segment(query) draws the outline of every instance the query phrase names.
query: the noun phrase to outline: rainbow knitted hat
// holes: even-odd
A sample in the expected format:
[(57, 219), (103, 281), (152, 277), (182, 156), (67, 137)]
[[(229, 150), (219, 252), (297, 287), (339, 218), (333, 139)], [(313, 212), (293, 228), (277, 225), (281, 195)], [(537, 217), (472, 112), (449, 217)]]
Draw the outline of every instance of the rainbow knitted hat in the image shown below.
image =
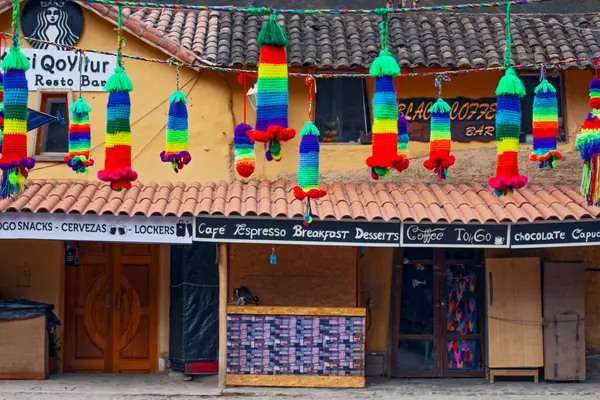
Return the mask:
[(424, 167), (435, 172), (439, 183), (448, 178), (448, 168), (453, 165), (455, 161), (455, 157), (450, 155), (451, 145), (451, 126), (450, 115), (451, 107), (440, 97), (432, 106), (430, 110), (431, 115), (430, 132), (430, 155), (428, 160), (423, 163)]
[(600, 79), (597, 78), (592, 80), (590, 90), (590, 105), (592, 110), (588, 115), (581, 128), (576, 140), (576, 144), (584, 163), (580, 193), (585, 196), (589, 206), (600, 206), (600, 174), (599, 170), (600, 166)]
[(319, 137), (320, 133), (317, 127), (309, 120), (303, 128), (300, 134), (301, 140), (299, 151), (298, 186), (294, 186), (294, 194), (297, 199), (302, 201), (307, 197), (307, 206), (304, 218), (304, 226), (309, 225), (313, 219), (312, 209), (310, 200), (320, 198), (326, 196), (326, 191), (319, 189), (319, 158), (320, 150)]
[(265, 155), (268, 161), (280, 161), (282, 157), (281, 150), (281, 143), (295, 137), (296, 131), (288, 126), (288, 69), (286, 51), (288, 41), (285, 33), (277, 22), (275, 14), (271, 14), (267, 23), (262, 28), (256, 41), (260, 47), (260, 56), (258, 68), (256, 111), (256, 124), (255, 129), (248, 132), (251, 141), (269, 143)]
[(130, 125), (131, 105), (129, 92), (133, 91), (133, 85), (122, 66), (117, 66), (113, 74), (109, 79), (104, 89), (109, 93), (107, 108), (106, 143), (105, 168), (98, 172), (98, 178), (103, 181), (109, 182), (112, 189), (118, 191), (131, 188), (131, 182), (137, 180), (139, 174), (131, 168), (131, 129)]
[(28, 156), (27, 123), (28, 85), (26, 73), (30, 66), (29, 61), (20, 49), (18, 43), (14, 42), (8, 53), (2, 62), (2, 67), (4, 71), (4, 87), (5, 91), (4, 104), (5, 119), (4, 124), (4, 134), (2, 144), (2, 155), (0, 159), (0, 169), (2, 169), (2, 180), (0, 184), (0, 198), (7, 198), (14, 194), (21, 193), (29, 172), (35, 165), (35, 160)]
[(166, 131), (166, 144), (165, 151), (162, 151), (160, 155), (162, 161), (171, 163), (173, 170), (177, 173), (187, 165), (191, 160), (191, 156), (188, 150), (188, 113), (186, 105), (188, 101), (184, 93), (177, 89), (171, 96), (169, 100), (170, 105), (169, 107)]
[(373, 100), (374, 119), (372, 130), (372, 155), (366, 159), (366, 163), (371, 169), (371, 175), (374, 180), (388, 176), (391, 168), (402, 172), (408, 165), (408, 159), (402, 154), (398, 153), (398, 105), (393, 78), (400, 75), (400, 68), (396, 60), (387, 50), (383, 50), (370, 66), (370, 74), (375, 77), (375, 90)]
[(533, 151), (529, 157), (531, 161), (538, 162), (540, 168), (548, 167), (552, 168), (556, 167), (557, 161), (563, 158), (562, 153), (557, 150), (558, 124), (558, 103), (554, 86), (544, 77), (540, 83), (535, 89), (535, 96), (533, 106)]
[(94, 161), (90, 156), (91, 137), (90, 116), (91, 108), (82, 96), (71, 106), (71, 117), (69, 129), (69, 154), (63, 159), (71, 169), (77, 173), (89, 174), (88, 167), (93, 165)]
[(249, 124), (241, 123), (234, 128), (234, 154), (236, 170), (239, 175), (245, 178), (251, 177), (255, 169), (255, 152), (254, 147), (255, 143), (249, 137), (248, 133), (252, 128)]
[(519, 175), (518, 160), (518, 152), (521, 129), (521, 103), (520, 98), (524, 97), (526, 93), (524, 85), (515, 72), (514, 68), (510, 67), (506, 70), (505, 74), (501, 79), (496, 90), (497, 99), (496, 116), (497, 162), (496, 175), (488, 180), (489, 185), (495, 190), (496, 195), (500, 196), (512, 193), (514, 189), (524, 188), (528, 181), (527, 176)]

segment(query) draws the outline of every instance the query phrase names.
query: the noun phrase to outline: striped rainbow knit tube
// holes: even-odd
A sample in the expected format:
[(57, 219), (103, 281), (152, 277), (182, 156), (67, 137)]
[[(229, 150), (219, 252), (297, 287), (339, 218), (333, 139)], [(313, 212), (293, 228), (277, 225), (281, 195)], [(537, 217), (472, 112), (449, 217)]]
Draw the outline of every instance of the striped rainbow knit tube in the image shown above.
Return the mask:
[(93, 165), (94, 161), (90, 156), (91, 137), (90, 116), (91, 108), (82, 96), (75, 102), (71, 108), (71, 117), (69, 129), (69, 154), (63, 159), (71, 169), (77, 173), (89, 174), (88, 167)]
[(130, 126), (131, 104), (129, 92), (134, 89), (122, 66), (115, 67), (115, 72), (109, 79), (105, 88), (109, 95), (107, 107), (107, 114), (105, 160), (105, 169), (98, 172), (98, 178), (103, 181), (109, 182), (112, 189), (118, 191), (131, 188), (131, 182), (137, 180), (138, 174), (131, 168), (131, 130)]
[(582, 176), (582, 182), (580, 191), (586, 198), (588, 205), (593, 206), (600, 206), (600, 79), (595, 79), (591, 81), (590, 94), (590, 105), (592, 109), (582, 126), (576, 140), (576, 144), (579, 151), (584, 162), (584, 166)]
[(519, 174), (518, 161), (518, 152), (521, 129), (521, 105), (520, 98), (526, 96), (525, 87), (513, 68), (508, 68), (500, 81), (496, 90), (497, 98), (496, 116), (497, 164), (496, 175), (488, 180), (489, 185), (493, 188), (498, 196), (509, 194), (515, 189), (523, 188), (528, 183), (528, 178)]
[(176, 173), (191, 161), (191, 155), (188, 150), (188, 122), (187, 99), (184, 93), (180, 91), (175, 91), (169, 99), (170, 106), (169, 107), (166, 131), (166, 144), (165, 151), (161, 152), (160, 157), (163, 162), (170, 162), (173, 168)]
[(435, 172), (439, 183), (448, 178), (448, 168), (453, 165), (455, 161), (455, 157), (450, 155), (451, 145), (451, 124), (450, 115), (451, 107), (441, 98), (439, 98), (432, 106), (430, 110), (431, 114), (430, 131), (430, 154), (429, 159), (424, 161), (424, 167)]
[(389, 175), (391, 168), (401, 171), (406, 168), (406, 160), (404, 156), (398, 153), (398, 104), (393, 79), (400, 74), (400, 69), (394, 57), (388, 51), (382, 51), (372, 64), (369, 73), (375, 77), (375, 88), (373, 100), (374, 119), (372, 129), (372, 155), (366, 159), (367, 166), (371, 167), (371, 177), (375, 180)]
[(3, 172), (0, 190), (0, 198), (6, 198), (21, 192), (29, 170), (35, 166), (35, 159), (28, 157), (27, 126), (28, 84), (25, 72), (29, 67), (29, 62), (18, 46), (13, 44), (9, 52), (2, 62), (2, 68), (4, 72), (4, 86), (5, 90), (4, 107), (5, 117), (4, 134), (2, 146), (2, 156), (0, 160), (0, 168)]
[(300, 134), (301, 140), (299, 151), (298, 185), (294, 187), (294, 194), (297, 199), (302, 201), (307, 197), (307, 206), (304, 218), (304, 226), (311, 224), (313, 217), (310, 199), (317, 199), (325, 196), (326, 192), (319, 188), (319, 162), (320, 148), (319, 139), (320, 133), (317, 127), (309, 120), (303, 128)]
[(255, 152), (254, 148), (255, 144), (248, 135), (248, 133), (252, 128), (249, 124), (239, 123), (234, 130), (234, 154), (236, 170), (239, 175), (245, 178), (251, 177), (255, 169)]
[(2, 144), (3, 140), (4, 124), (4, 81), (2, 72), (0, 70), (0, 155), (1, 153)]
[(285, 33), (276, 21), (276, 17), (273, 13), (260, 31), (257, 42), (260, 46), (260, 56), (258, 68), (256, 111), (256, 128), (248, 133), (251, 140), (257, 142), (269, 143), (265, 156), (268, 161), (280, 161), (282, 157), (281, 150), (281, 143), (294, 137), (296, 133), (295, 129), (288, 128), (288, 70), (286, 50), (288, 42)]
[(563, 158), (562, 153), (557, 150), (558, 124), (558, 103), (556, 95), (556, 89), (544, 78), (540, 84), (535, 89), (535, 96), (533, 106), (533, 151), (529, 157), (531, 161), (539, 162), (539, 168), (549, 167), (552, 168), (556, 167), (557, 161)]
[(404, 168), (402, 169), (407, 169), (409, 165), (409, 159), (408, 146), (409, 142), (408, 123), (406, 116), (403, 113), (398, 115), (398, 140), (397, 153), (403, 158), (404, 162)]

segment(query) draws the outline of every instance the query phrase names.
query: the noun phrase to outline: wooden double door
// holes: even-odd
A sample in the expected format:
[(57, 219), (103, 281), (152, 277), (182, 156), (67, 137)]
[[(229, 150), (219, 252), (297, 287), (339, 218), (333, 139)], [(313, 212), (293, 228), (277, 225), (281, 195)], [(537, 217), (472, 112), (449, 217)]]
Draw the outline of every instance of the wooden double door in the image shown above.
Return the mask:
[(406, 248), (396, 250), (394, 268), (391, 370), (394, 377), (475, 377), (484, 375), (484, 312), (483, 308), (485, 284), (481, 253), (476, 249), (451, 249)]
[(78, 249), (79, 259), (78, 265), (66, 266), (64, 352), (64, 372), (146, 373), (157, 372), (157, 292), (158, 270), (158, 246), (151, 245), (87, 242), (74, 243)]

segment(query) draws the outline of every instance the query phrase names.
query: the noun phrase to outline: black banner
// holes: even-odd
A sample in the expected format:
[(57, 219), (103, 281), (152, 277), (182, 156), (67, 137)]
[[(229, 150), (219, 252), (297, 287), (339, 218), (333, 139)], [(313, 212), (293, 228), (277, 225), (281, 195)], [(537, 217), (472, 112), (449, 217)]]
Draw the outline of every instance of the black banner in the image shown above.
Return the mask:
[[(496, 98), (485, 98), (477, 99), (458, 97), (457, 98), (445, 99), (451, 107), (451, 134), (452, 140), (465, 142), (472, 141), (495, 141), (495, 122)], [(399, 111), (404, 113), (409, 121), (409, 132), (410, 140), (429, 142), (430, 138), (430, 121), (431, 115), (429, 110), (437, 99), (431, 98), (413, 98), (402, 100), (399, 105)]]
[(408, 247), (472, 247), (487, 248), (491, 247), (504, 248), (509, 248), (508, 235), (508, 225), (499, 225), (489, 224), (485, 225), (475, 224), (465, 224), (461, 225), (447, 224), (404, 224), (403, 227), (402, 245)]
[(511, 248), (535, 248), (565, 246), (581, 246), (592, 245), (600, 243), (600, 221), (581, 222), (540, 223), (538, 224), (516, 224), (511, 226)]
[(314, 220), (308, 227), (303, 227), (303, 220), (262, 218), (224, 218), (196, 217), (195, 224), (194, 241), (225, 242), (268, 243), (309, 244), (324, 245), (362, 245), (367, 246), (396, 247), (400, 246), (400, 222), (374, 222)]

